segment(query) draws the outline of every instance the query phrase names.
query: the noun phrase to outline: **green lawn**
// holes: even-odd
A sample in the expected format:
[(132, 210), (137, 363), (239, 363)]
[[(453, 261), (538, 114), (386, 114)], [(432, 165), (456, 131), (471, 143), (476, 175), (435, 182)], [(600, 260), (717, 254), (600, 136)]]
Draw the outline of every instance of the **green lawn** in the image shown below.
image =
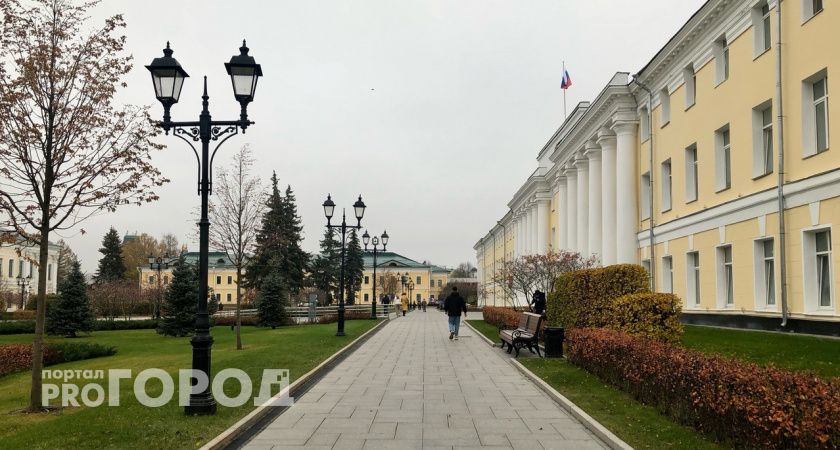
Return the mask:
[(811, 370), (822, 377), (840, 377), (840, 339), (822, 338), (788, 334), (717, 328), (687, 325), (682, 340), (683, 346), (708, 353), (714, 353), (749, 361), (763, 365), (772, 364), (777, 367), (795, 370)]
[[(38, 449), (71, 448), (97, 448), (180, 449), (196, 448), (214, 437), (252, 410), (253, 402), (238, 408), (225, 408), (220, 406), (216, 415), (207, 417), (185, 417), (175, 398), (169, 405), (158, 408), (148, 408), (139, 404), (133, 397), (133, 383), (125, 380), (121, 383), (121, 407), (71, 408), (52, 414), (6, 414), (27, 406), (30, 376), (28, 372), (0, 377), (0, 447)], [(355, 320), (346, 322), (346, 337), (335, 338), (336, 324), (283, 327), (276, 330), (242, 327), (244, 350), (236, 352), (233, 332), (227, 327), (214, 327), (213, 372), (229, 367), (243, 369), (251, 376), (256, 396), (263, 368), (289, 369), (293, 381), (375, 325), (374, 321)], [(161, 368), (170, 373), (177, 382), (177, 369), (191, 367), (191, 350), (189, 338), (161, 337), (152, 330), (98, 332), (77, 341), (92, 341), (118, 347), (118, 353), (114, 356), (51, 366), (50, 369), (131, 369), (133, 378), (145, 368)], [(0, 336), (0, 344), (31, 341), (31, 335)], [(159, 382), (152, 381), (147, 386), (148, 395), (155, 396), (162, 390)], [(238, 393), (238, 382), (228, 382), (225, 386), (229, 396)]]
[(467, 320), (468, 323), (481, 333), (489, 338), (493, 343), (499, 343), (499, 332), (497, 326), (488, 323), (482, 320)]

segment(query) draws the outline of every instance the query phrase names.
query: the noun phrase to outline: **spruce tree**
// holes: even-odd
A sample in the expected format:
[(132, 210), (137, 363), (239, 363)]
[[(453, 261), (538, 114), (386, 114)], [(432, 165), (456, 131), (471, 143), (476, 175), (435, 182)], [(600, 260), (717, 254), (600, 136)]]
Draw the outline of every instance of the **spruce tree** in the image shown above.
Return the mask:
[(75, 338), (77, 332), (89, 332), (93, 330), (94, 324), (94, 318), (87, 295), (87, 288), (85, 278), (81, 270), (79, 261), (74, 259), (71, 263), (69, 272), (58, 287), (60, 293), (56, 302), (51, 305), (47, 319), (46, 327), (49, 334)]
[(158, 324), (157, 333), (169, 336), (186, 336), (191, 334), (194, 329), (194, 325), (198, 294), (198, 271), (195, 265), (187, 264), (182, 254), (175, 266), (172, 280), (166, 292), (162, 309), (162, 318)]
[(72, 270), (74, 262), (77, 260), (77, 257), (68, 244), (64, 240), (60, 240), (58, 243), (59, 248), (56, 272), (56, 278), (57, 286), (62, 286), (63, 281), (68, 277)]
[(324, 292), (327, 296), (328, 303), (332, 303), (338, 289), (338, 279), (340, 275), (340, 250), (341, 244), (336, 240), (335, 231), (331, 228), (327, 228), (323, 238), (320, 242), (320, 254), (314, 258), (312, 265), (312, 271), (311, 275), (313, 284), (316, 288)]
[(349, 238), (347, 244), (345, 259), (345, 299), (346, 303), (351, 305), (355, 303), (356, 293), (360, 291), (363, 278), (364, 269), (363, 252), (355, 229), (351, 229)]
[[(309, 257), (308, 253), (301, 248), (303, 226), (297, 211), (296, 199), (292, 190), (288, 184), (281, 205), (281, 224), (280, 231), (282, 235), (281, 243), (282, 249), (279, 254), (278, 269), (286, 287), (291, 294), (296, 294), (304, 287)], [(272, 183), (276, 185), (276, 176), (272, 176)]]
[(121, 244), (121, 239), (116, 229), (112, 227), (105, 235), (102, 242), (102, 246), (99, 251), (103, 256), (99, 261), (98, 270), (94, 280), (98, 283), (122, 280), (126, 271), (122, 255)]
[(258, 312), (258, 326), (275, 328), (284, 325), (288, 323), (288, 317), (286, 313), (285, 302), (287, 296), (287, 292), (280, 274), (276, 270), (269, 273), (263, 280), (262, 286), (257, 296), (256, 305)]

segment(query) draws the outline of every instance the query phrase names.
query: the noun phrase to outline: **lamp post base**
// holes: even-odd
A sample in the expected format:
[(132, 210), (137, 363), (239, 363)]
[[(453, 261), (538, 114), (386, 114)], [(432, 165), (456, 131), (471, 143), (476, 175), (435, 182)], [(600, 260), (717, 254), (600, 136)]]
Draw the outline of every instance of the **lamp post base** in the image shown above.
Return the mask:
[(209, 391), (207, 392), (190, 396), (190, 404), (185, 407), (185, 414), (191, 416), (208, 415), (212, 415), (216, 414), (217, 404)]
[(377, 315), (376, 306), (377, 306), (375, 301), (372, 302), (371, 317), (370, 317), (372, 320), (376, 320), (377, 319)]
[[(207, 376), (209, 382), (211, 375), (210, 371), (211, 363), (211, 350), (213, 342), (212, 336), (207, 332), (202, 333), (200, 332), (192, 337), (191, 342), (193, 353), (192, 366), (194, 370), (204, 372)], [(212, 395), (209, 385), (202, 392), (196, 393), (191, 393), (189, 403), (184, 409), (186, 415), (213, 415), (216, 411), (216, 403)]]

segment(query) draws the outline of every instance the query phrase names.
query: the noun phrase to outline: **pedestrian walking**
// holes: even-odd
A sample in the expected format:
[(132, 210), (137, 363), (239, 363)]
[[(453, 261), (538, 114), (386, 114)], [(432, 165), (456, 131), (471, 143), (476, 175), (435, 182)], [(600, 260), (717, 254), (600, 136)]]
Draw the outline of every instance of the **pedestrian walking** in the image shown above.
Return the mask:
[(425, 300), (423, 300), (422, 303), (422, 308), (423, 312), (426, 312), (427, 305), (427, 301)]
[(407, 294), (403, 292), (400, 297), (401, 303), (402, 314), (403, 316), (404, 317), (409, 307), (409, 300)]
[(447, 314), (450, 334), (448, 338), (458, 340), (458, 335), (462, 311), (466, 319), (467, 309), (466, 302), (457, 291), (457, 287), (453, 287), (452, 292), (447, 297), (444, 302), (444, 308)]

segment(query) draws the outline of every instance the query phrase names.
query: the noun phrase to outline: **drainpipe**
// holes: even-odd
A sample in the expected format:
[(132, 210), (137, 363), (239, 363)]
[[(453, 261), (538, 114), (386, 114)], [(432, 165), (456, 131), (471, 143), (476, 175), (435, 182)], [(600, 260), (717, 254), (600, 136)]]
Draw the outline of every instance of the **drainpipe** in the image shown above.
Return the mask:
[(654, 237), (654, 228), (655, 224), (654, 215), (654, 139), (652, 121), (652, 92), (646, 85), (639, 81), (639, 74), (634, 74), (631, 82), (636, 84), (648, 94), (648, 129), (650, 146), (649, 159), (649, 223), (650, 272), (651, 278), (651, 290), (656, 293), (656, 267)]
[[(506, 226), (503, 224), (501, 220), (497, 220), (497, 224), (502, 227), (503, 231), (503, 268), (505, 267), (507, 260), (507, 245)], [(506, 301), (507, 299), (508, 298), (503, 299)]]
[(781, 296), (782, 318), (781, 327), (786, 327), (788, 318), (787, 289), (786, 262), (786, 242), (784, 198), (784, 126), (783, 103), (782, 74), (782, 10), (781, 6), (782, 0), (778, 0), (776, 6), (777, 29), (776, 74), (777, 120), (778, 150), (778, 175), (777, 188), (779, 235), (779, 247), (781, 286), (780, 292)]

